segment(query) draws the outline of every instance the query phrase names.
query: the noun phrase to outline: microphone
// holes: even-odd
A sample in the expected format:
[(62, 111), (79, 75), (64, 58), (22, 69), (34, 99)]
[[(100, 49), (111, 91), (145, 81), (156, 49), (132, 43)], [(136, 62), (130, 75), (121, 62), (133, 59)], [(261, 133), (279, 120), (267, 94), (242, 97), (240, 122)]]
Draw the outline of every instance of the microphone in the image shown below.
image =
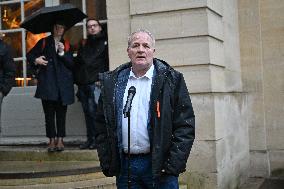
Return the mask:
[(124, 118), (128, 117), (129, 113), (130, 113), (132, 101), (136, 93), (136, 88), (133, 86), (131, 86), (128, 91), (128, 94), (126, 103), (123, 110)]

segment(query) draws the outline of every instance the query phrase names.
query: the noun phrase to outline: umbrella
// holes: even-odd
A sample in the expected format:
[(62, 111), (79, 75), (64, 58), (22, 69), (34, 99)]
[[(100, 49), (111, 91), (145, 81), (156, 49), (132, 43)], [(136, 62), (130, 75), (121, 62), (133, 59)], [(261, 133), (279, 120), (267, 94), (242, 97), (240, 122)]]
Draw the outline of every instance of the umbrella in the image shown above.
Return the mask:
[(46, 32), (50, 32), (56, 20), (61, 20), (59, 21), (63, 22), (66, 27), (65, 31), (66, 30), (67, 30), (77, 23), (81, 21), (83, 19), (87, 17), (82, 11), (71, 4), (62, 4), (58, 6), (48, 7), (44, 7), (38, 10), (31, 15), (26, 18), (21, 24), (20, 26), (35, 34), (43, 33)]

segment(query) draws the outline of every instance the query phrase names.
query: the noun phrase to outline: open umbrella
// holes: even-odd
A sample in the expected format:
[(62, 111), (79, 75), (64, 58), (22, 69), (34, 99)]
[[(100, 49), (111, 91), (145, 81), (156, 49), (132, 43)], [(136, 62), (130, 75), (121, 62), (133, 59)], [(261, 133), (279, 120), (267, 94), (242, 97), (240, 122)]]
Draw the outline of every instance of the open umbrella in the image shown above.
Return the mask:
[(77, 23), (81, 21), (83, 19), (87, 17), (82, 11), (71, 4), (62, 4), (58, 6), (48, 7), (44, 7), (38, 10), (28, 17), (22, 22), (20, 26), (35, 34), (37, 34), (51, 31), (52, 27), (56, 20), (61, 20), (59, 21), (63, 22), (66, 27), (65, 31), (66, 30), (67, 30)]

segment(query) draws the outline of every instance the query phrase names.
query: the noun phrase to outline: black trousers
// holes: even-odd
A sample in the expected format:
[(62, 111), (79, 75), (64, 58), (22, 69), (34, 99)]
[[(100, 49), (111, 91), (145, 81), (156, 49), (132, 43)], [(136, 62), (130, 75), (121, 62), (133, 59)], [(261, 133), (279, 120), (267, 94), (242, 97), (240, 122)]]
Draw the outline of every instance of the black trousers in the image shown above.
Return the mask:
[[(67, 109), (67, 105), (62, 105), (62, 102), (58, 101), (42, 100), (42, 104), (45, 116), (46, 134), (47, 137), (50, 138), (61, 137), (65, 137), (66, 135), (65, 129), (66, 115)], [(56, 119), (56, 123), (55, 121)]]
[(97, 105), (95, 99), (95, 95), (94, 93), (97, 88), (95, 84), (90, 84), (88, 85), (83, 85), (79, 86), (77, 95), (82, 105), (82, 106), (84, 113), (87, 132), (87, 139), (89, 142), (93, 142), (94, 141), (95, 133), (95, 119), (96, 109)]

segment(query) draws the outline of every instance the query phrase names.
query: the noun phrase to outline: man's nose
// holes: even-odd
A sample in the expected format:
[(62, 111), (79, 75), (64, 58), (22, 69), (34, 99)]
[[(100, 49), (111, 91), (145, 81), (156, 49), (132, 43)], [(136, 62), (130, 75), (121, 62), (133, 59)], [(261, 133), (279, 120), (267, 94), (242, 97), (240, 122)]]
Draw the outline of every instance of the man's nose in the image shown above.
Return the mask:
[(145, 50), (146, 49), (142, 46), (144, 45), (139, 45), (138, 48), (139, 53), (140, 52)]

